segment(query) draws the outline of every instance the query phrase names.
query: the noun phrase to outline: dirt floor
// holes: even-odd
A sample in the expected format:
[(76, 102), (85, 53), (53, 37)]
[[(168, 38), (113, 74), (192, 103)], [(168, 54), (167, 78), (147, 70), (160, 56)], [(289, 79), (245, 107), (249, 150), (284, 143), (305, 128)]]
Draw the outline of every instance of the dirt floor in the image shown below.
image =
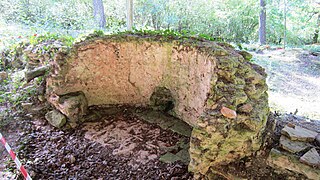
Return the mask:
[(265, 68), (268, 75), (267, 82), (269, 89), (269, 103), (273, 111), (278, 111), (285, 113), (293, 113), (301, 116), (305, 116), (314, 119), (320, 120), (320, 54), (313, 53), (299, 49), (291, 49), (285, 50), (282, 49), (278, 50), (268, 50), (258, 53), (250, 52), (254, 54), (254, 62)]
[[(23, 133), (16, 133), (9, 130), (2, 129), (5, 133), (7, 140), (15, 147), (19, 147), (18, 154), (23, 161), (31, 176), (35, 179), (192, 179), (193, 175), (187, 171), (187, 165), (189, 161), (189, 156), (187, 152), (189, 145), (189, 137), (184, 136), (169, 130), (165, 130), (154, 124), (146, 122), (139, 117), (127, 111), (121, 111), (111, 115), (105, 115), (94, 122), (85, 123), (75, 129), (66, 129), (60, 130), (51, 126), (42, 118), (37, 118), (31, 121), (25, 120), (8, 126), (14, 125)], [(1, 159), (2, 166), (0, 170), (9, 169), (16, 171), (14, 163), (11, 161), (5, 163)], [(2, 172), (0, 175), (0, 179), (15, 179), (19, 178), (13, 174)], [(8, 155), (4, 152), (4, 148), (0, 147), (1, 157), (8, 159)], [(167, 154), (172, 154), (168, 159)], [(10, 134), (16, 135), (13, 138)]]

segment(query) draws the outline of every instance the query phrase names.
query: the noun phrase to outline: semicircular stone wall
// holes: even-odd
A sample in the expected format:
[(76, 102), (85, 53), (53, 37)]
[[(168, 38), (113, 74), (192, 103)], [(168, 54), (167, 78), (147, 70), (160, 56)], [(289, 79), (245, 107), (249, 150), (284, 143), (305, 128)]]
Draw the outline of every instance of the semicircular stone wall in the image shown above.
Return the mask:
[[(266, 92), (267, 86), (265, 81), (266, 75), (262, 68), (253, 64), (243, 57), (249, 55), (242, 52), (237, 52), (230, 45), (201, 40), (159, 39), (159, 37), (144, 37), (133, 35), (114, 35), (87, 40), (76, 44), (69, 53), (58, 53), (51, 63), (52, 70), (47, 78), (47, 98), (58, 109), (57, 98), (76, 92), (82, 92), (89, 106), (96, 105), (109, 105), (120, 104), (146, 106), (157, 106), (164, 102), (165, 108), (173, 115), (190, 124), (193, 128), (190, 151), (191, 161), (188, 169), (198, 175), (206, 175), (221, 166), (250, 155), (260, 148), (261, 142), (261, 134), (265, 125), (269, 111)], [(229, 109), (232, 115), (223, 115), (220, 110), (225, 107)], [(71, 116), (62, 111), (67, 117)]]

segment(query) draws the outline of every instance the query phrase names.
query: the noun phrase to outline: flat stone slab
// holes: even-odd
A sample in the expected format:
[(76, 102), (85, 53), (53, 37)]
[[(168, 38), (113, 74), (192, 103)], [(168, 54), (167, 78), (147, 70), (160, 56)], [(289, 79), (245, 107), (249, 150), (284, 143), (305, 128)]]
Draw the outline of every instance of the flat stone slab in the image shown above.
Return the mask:
[(171, 127), (169, 128), (174, 132), (175, 132), (184, 136), (190, 137), (191, 135), (192, 129), (189, 125), (182, 121), (176, 121), (176, 123)]
[(177, 161), (182, 159), (178, 156), (169, 152), (161, 156), (159, 160), (162, 162), (167, 163), (172, 163), (176, 161)]
[(273, 148), (270, 152), (269, 156), (267, 159), (267, 164), (272, 167), (284, 173), (288, 170), (296, 173), (305, 175), (308, 179), (319, 180), (320, 174), (320, 170), (309, 166), (304, 164), (300, 162), (297, 156), (289, 153), (283, 152)]
[(313, 148), (306, 153), (300, 158), (300, 162), (301, 162), (310, 166), (316, 167), (320, 168), (320, 156), (316, 149), (317, 148)]
[(190, 157), (188, 149), (183, 149), (181, 150), (175, 155), (179, 157), (184, 164), (188, 165), (190, 161)]
[(137, 115), (146, 121), (153, 124), (157, 124), (159, 126), (163, 129), (167, 130), (168, 129), (181, 135), (189, 137), (191, 136), (192, 128), (185, 122), (181, 121), (181, 120), (171, 116), (165, 115), (162, 113), (158, 111), (148, 111), (150, 112), (138, 113), (137, 114)]
[(282, 134), (288, 137), (292, 140), (302, 141), (309, 142), (313, 142), (316, 137), (318, 133), (301, 127), (299, 126), (289, 126), (287, 125), (282, 129), (281, 134)]
[(302, 151), (308, 148), (309, 146), (310, 148), (310, 144), (306, 143), (307, 142), (293, 141), (283, 135), (280, 138), (280, 147), (289, 152), (293, 153), (297, 153)]

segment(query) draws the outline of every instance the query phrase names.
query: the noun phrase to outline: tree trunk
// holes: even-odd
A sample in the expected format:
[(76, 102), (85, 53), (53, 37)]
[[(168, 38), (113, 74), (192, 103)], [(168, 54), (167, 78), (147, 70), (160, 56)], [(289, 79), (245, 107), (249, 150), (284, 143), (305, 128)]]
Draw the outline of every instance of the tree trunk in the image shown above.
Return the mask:
[(93, 15), (100, 28), (104, 28), (106, 25), (106, 19), (104, 11), (104, 8), (102, 0), (93, 0)]
[(152, 14), (151, 15), (151, 19), (154, 30), (159, 30), (157, 28), (157, 24), (156, 15)]
[(284, 41), (283, 47), (285, 50), (286, 46), (286, 35), (287, 31), (286, 33), (287, 29), (287, 0), (284, 0), (284, 34), (283, 43)]
[(128, 31), (132, 31), (133, 23), (133, 0), (127, 0), (127, 29)]
[(260, 9), (259, 24), (259, 41), (260, 45), (265, 45), (266, 43), (266, 7), (265, 0), (260, 0), (260, 5), (261, 11)]
[(318, 43), (319, 32), (320, 20), (320, 15), (318, 12), (317, 23), (317, 28), (314, 33), (313, 39), (313, 43), (315, 44)]

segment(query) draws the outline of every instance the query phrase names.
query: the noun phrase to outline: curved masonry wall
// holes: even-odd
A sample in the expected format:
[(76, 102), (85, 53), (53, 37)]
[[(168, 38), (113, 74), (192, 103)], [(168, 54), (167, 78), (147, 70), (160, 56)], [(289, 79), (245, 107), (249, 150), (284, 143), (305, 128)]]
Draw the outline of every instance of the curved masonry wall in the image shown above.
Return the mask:
[[(251, 154), (258, 150), (261, 144), (261, 133), (265, 126), (269, 111), (266, 92), (267, 88), (265, 81), (266, 74), (262, 68), (251, 63), (243, 57), (242, 52), (238, 52), (228, 45), (215, 43), (210, 41), (170, 39), (160, 40), (156, 37), (143, 37), (132, 35), (115, 35), (83, 41), (73, 47), (70, 53), (61, 53), (56, 55), (55, 59), (51, 63), (52, 70), (47, 79), (47, 96), (49, 101), (58, 109), (73, 121), (77, 121), (85, 111), (85, 106), (78, 107), (71, 113), (63, 111), (64, 105), (61, 98), (76, 92), (83, 92), (89, 106), (94, 105), (126, 104), (133, 105), (155, 105), (164, 98), (166, 102), (172, 102), (170, 113), (190, 124), (193, 128), (190, 151), (191, 160), (189, 169), (197, 175), (208, 175), (220, 166), (233, 162)], [(237, 113), (236, 118), (231, 118), (223, 115), (220, 111), (222, 107), (230, 108)], [(161, 88), (165, 90), (160, 97), (150, 98)]]

